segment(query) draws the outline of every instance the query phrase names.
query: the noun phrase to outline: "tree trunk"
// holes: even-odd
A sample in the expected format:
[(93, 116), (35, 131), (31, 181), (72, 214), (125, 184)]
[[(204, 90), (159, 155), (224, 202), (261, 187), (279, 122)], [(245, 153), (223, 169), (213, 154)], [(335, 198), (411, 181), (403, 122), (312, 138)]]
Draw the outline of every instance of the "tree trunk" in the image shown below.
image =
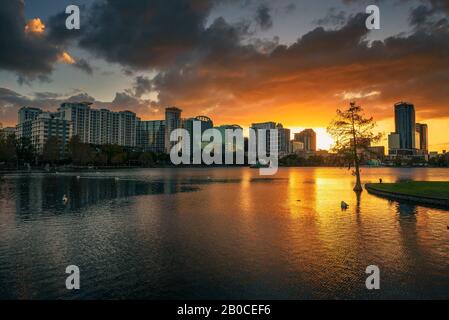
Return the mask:
[(355, 171), (356, 175), (356, 184), (353, 190), (356, 192), (362, 192), (363, 190), (363, 188), (361, 182), (360, 173), (359, 164), (357, 160), (355, 165), (356, 169)]
[(354, 113), (355, 112), (351, 111), (352, 126), (353, 146), (354, 163), (355, 167), (356, 180), (356, 184), (353, 190), (356, 192), (362, 192), (363, 190), (360, 175), (359, 160), (357, 152), (358, 143), (357, 138), (355, 124)]

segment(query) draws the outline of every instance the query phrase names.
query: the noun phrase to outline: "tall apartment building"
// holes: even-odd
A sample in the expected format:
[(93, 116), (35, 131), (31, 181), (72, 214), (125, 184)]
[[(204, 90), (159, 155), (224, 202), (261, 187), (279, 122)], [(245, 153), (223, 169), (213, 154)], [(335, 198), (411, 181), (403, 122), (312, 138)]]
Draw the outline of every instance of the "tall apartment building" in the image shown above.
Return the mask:
[(414, 105), (409, 103), (404, 102), (400, 102), (395, 105), (395, 132), (400, 135), (400, 149), (412, 151), (416, 148), (415, 135), (416, 130), (415, 113)]
[[(271, 148), (278, 151), (279, 149), (279, 143), (278, 138), (276, 138), (273, 134), (272, 135), (270, 130), (276, 130), (276, 123), (274, 122), (267, 122), (263, 123), (254, 123), (251, 125), (251, 129), (255, 130), (256, 136), (256, 149), (258, 154), (259, 144), (260, 143), (261, 143), (259, 139), (259, 134), (260, 130), (265, 131), (265, 150), (267, 154), (270, 152)], [(251, 140), (250, 143), (252, 143)]]
[(163, 153), (165, 150), (165, 120), (154, 120), (152, 121), (137, 121), (137, 146), (144, 151), (148, 151), (158, 153)]
[[(182, 127), (189, 132), (190, 138), (190, 154), (193, 155), (193, 150), (194, 144), (197, 144), (198, 150), (203, 150), (203, 148), (210, 142), (202, 142), (202, 134), (207, 130), (213, 128), (213, 122), (209, 117), (205, 116), (198, 116), (196, 117), (182, 120)], [(200, 126), (200, 134), (199, 141), (194, 139), (194, 134), (193, 130), (194, 126), (195, 123)]]
[(170, 153), (171, 148), (177, 143), (175, 142), (171, 142), (170, 139), (170, 135), (173, 130), (178, 129), (182, 127), (182, 123), (181, 116), (182, 110), (178, 108), (174, 107), (169, 107), (171, 108), (166, 108), (165, 113), (165, 151), (166, 153)]
[(428, 139), (428, 128), (427, 124), (416, 123), (416, 131), (419, 137), (419, 146), (417, 143), (416, 147), (420, 149), (423, 154), (428, 154), (429, 150)]
[(16, 127), (16, 139), (29, 138), (37, 154), (42, 154), (46, 143), (50, 137), (54, 137), (58, 139), (60, 151), (60, 157), (62, 158), (66, 155), (67, 149), (67, 145), (72, 135), (72, 122), (62, 118), (58, 112), (54, 113), (41, 111), (41, 109), (23, 107), (18, 112), (18, 118), (19, 122)]
[(393, 132), (388, 135), (388, 143), (389, 155), (395, 155), (397, 154), (399, 149), (400, 149), (400, 135), (397, 133)]
[(58, 111), (58, 112), (62, 118), (72, 122), (73, 129), (72, 134), (78, 136), (83, 143), (89, 143), (90, 112), (90, 107), (91, 103), (62, 103)]
[(315, 131), (312, 129), (305, 129), (299, 133), (295, 133), (294, 136), (294, 141), (298, 141), (303, 143), (305, 151), (316, 151), (317, 149), (317, 140)]
[(18, 124), (16, 125), (16, 129), (15, 136), (16, 134), (16, 139), (27, 138), (31, 138), (32, 128), (32, 121), (36, 119), (43, 112), (41, 109), (32, 107), (22, 107), (18, 112)]
[(67, 149), (69, 141), (72, 136), (72, 127), (71, 122), (62, 118), (57, 113), (43, 112), (34, 120), (32, 120), (31, 129), (31, 142), (37, 154), (42, 155), (46, 143), (50, 137), (54, 137), (58, 139), (60, 159), (63, 159), (67, 154), (68, 149)]
[(38, 116), (40, 114), (43, 112), (40, 108), (30, 107), (22, 107), (18, 112), (18, 123), (23, 123), (29, 120), (35, 120)]
[(119, 121), (118, 124), (119, 124), (117, 128), (112, 128), (118, 130), (118, 145), (130, 147), (135, 147), (136, 143), (137, 119), (136, 114), (130, 111), (122, 111), (118, 113), (118, 117)]
[(291, 133), (290, 129), (284, 128), (282, 124), (279, 123), (276, 127), (278, 131), (278, 146), (279, 154), (281, 155), (285, 155), (290, 153), (290, 139)]
[(100, 145), (105, 144), (115, 144), (127, 147), (135, 147), (137, 136), (137, 125), (138, 119), (135, 113), (128, 111), (113, 112), (107, 109), (95, 109), (91, 108), (91, 103), (84, 102), (80, 103), (63, 103), (57, 112), (65, 119), (72, 122), (73, 128), (73, 135), (79, 136), (82, 142), (87, 143)]
[[(214, 128), (216, 129), (220, 132), (222, 140), (222, 153), (224, 154), (227, 152), (245, 151), (243, 132), (243, 128), (238, 125), (235, 124), (231, 125), (222, 125)], [(243, 144), (241, 145), (238, 144), (236, 139), (226, 141), (226, 130), (230, 130), (234, 131), (239, 130), (241, 133), (241, 139), (243, 139)]]

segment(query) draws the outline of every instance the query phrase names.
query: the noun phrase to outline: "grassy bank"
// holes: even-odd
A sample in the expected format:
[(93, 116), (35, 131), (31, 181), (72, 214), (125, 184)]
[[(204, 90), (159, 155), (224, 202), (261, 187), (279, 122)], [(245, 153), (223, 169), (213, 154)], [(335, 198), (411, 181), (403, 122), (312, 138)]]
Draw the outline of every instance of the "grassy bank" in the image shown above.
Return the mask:
[(423, 197), (443, 199), (449, 199), (449, 182), (402, 182), (398, 183), (367, 184), (367, 187), (378, 191), (396, 194), (418, 197)]

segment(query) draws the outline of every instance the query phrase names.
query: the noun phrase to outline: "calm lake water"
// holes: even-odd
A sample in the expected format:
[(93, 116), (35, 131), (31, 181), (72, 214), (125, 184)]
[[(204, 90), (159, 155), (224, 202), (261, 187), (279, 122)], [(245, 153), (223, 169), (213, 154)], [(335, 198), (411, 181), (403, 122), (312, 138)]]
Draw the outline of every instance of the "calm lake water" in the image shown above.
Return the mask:
[[(156, 169), (76, 174), (28, 174), (0, 176), (0, 298), (15, 299), (89, 299), (93, 298), (112, 299), (194, 299), (198, 298), (213, 299), (256, 299), (449, 298), (449, 211), (390, 201), (363, 192), (359, 200), (352, 191), (353, 177), (343, 168), (282, 168), (276, 176), (262, 177), (257, 170), (246, 168), (219, 168), (215, 169)], [(449, 169), (396, 169), (363, 169), (363, 182), (377, 182), (380, 177), (386, 182), (402, 180), (449, 180)], [(65, 288), (65, 267), (76, 264), (81, 269), (81, 291), (70, 291)], [(369, 292), (365, 286), (367, 265), (378, 265), (381, 272), (381, 290)], [(343, 200), (350, 204), (348, 211), (341, 211), (339, 203)], [(65, 205), (62, 200), (65, 193), (70, 201)]]

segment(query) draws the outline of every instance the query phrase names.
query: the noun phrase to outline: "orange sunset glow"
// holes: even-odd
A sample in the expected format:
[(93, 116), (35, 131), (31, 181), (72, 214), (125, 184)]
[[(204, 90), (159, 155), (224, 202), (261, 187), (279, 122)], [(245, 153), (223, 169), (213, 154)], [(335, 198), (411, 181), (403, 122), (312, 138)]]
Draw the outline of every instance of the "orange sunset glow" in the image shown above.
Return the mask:
[(28, 21), (25, 27), (25, 32), (27, 33), (40, 34), (44, 32), (45, 30), (45, 26), (42, 22), (40, 18), (36, 18)]

